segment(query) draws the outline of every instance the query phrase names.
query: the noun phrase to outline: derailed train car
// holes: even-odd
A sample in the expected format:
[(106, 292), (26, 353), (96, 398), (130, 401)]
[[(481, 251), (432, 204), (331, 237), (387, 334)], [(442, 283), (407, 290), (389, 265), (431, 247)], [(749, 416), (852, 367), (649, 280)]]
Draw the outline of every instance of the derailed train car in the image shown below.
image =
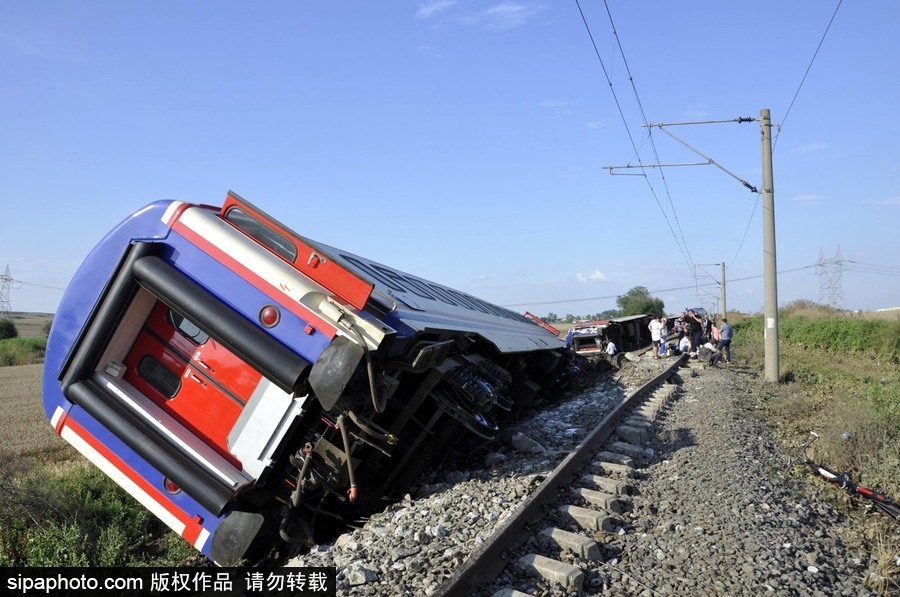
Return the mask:
[(607, 345), (611, 340), (619, 352), (636, 350), (651, 345), (651, 336), (648, 326), (651, 319), (651, 315), (641, 314), (608, 319), (583, 322), (575, 325), (568, 333), (566, 343), (577, 355), (590, 359), (605, 358)]
[(498, 432), (501, 415), (548, 393), (572, 375), (571, 354), (557, 337), (526, 317), (468, 295), (301, 236), (231, 192), (220, 208), (173, 201), (152, 203), (125, 220), (101, 241), (77, 271), (59, 306), (48, 343), (43, 382), (43, 401), (47, 416), (58, 433), (180, 535), (217, 564), (230, 565), (263, 555), (280, 542), (308, 544), (322, 527), (362, 515), (389, 499), (465, 437), (491, 441)]

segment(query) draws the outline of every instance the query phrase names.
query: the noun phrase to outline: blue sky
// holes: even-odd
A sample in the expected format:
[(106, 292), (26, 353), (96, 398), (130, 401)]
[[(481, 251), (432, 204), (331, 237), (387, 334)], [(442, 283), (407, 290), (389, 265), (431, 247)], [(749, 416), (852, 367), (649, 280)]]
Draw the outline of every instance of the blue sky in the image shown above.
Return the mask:
[[(37, 2), (0, 3), (0, 114), (3, 124), (0, 140), (0, 274), (8, 267), (18, 283), (11, 291), (12, 310), (53, 312), (79, 262), (108, 229), (141, 206), (161, 198), (219, 205), (230, 188), (306, 236), (520, 311), (589, 314), (615, 307), (615, 297), (640, 284), (674, 311), (700, 304), (715, 310), (722, 262), (727, 263), (727, 308), (750, 312), (763, 310), (762, 202), (733, 177), (712, 165), (621, 170), (611, 176), (605, 166), (706, 161), (660, 130), (642, 124), (755, 117), (770, 108), (776, 129), (774, 168), (779, 303), (820, 298), (819, 258), (843, 257), (841, 297), (849, 309), (875, 309), (900, 305), (900, 83), (900, 4), (888, 1), (842, 3), (826, 33), (839, 0), (729, 2), (599, 1), (561, 2), (440, 0), (416, 2)], [(758, 122), (680, 126), (667, 129), (738, 177), (761, 188), (761, 148)]]

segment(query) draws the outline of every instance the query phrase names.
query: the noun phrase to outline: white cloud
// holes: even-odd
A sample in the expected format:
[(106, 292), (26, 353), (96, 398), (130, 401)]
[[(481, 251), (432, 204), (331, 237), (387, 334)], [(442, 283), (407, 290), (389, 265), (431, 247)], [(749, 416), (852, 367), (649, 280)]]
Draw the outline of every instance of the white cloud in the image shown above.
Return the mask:
[[(524, 25), (529, 19), (544, 9), (543, 5), (536, 3), (508, 1), (504, 1), (489, 8), (460, 17), (450, 17), (458, 24), (477, 27), (490, 31), (507, 31)], [(418, 5), (415, 17), (421, 19), (430, 19), (446, 15), (452, 8), (463, 6), (459, 0), (431, 0)], [(466, 8), (461, 8), (455, 12), (458, 14)], [(466, 6), (471, 6), (467, 2)]]
[(542, 5), (511, 2), (504, 2), (493, 7), (470, 16), (461, 21), (465, 24), (478, 26), (491, 31), (505, 31), (524, 25), (532, 17), (543, 9)]
[(522, 25), (532, 16), (541, 10), (539, 6), (530, 6), (525, 4), (513, 3), (503, 3), (485, 11), (484, 15), (488, 19), (487, 26), (489, 29), (500, 30), (505, 30), (514, 28)]
[(599, 270), (595, 270), (587, 275), (577, 271), (576, 276), (579, 282), (581, 283), (604, 282), (609, 281), (609, 278)]
[(427, 19), (444, 12), (458, 3), (457, 0), (433, 0), (425, 4), (420, 4), (416, 14), (416, 18)]
[(586, 128), (591, 129), (600, 129), (605, 127), (605, 122), (603, 121), (592, 121), (585, 124)]

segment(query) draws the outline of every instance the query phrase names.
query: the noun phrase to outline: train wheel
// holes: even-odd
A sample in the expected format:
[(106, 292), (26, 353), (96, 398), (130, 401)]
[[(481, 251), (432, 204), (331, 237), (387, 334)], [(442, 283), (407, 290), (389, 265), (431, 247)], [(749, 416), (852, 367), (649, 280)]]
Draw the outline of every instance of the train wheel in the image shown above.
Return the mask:
[(488, 440), (494, 439), (499, 431), (499, 427), (491, 417), (483, 413), (470, 408), (464, 401), (442, 388), (438, 387), (430, 394), (440, 409), (449, 415), (467, 429), (479, 437)]

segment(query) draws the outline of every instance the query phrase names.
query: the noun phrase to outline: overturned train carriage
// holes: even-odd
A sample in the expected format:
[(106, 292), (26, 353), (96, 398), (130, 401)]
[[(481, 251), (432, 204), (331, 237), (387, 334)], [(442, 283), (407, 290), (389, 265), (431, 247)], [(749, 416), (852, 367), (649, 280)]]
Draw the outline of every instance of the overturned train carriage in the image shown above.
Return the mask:
[(571, 355), (557, 337), (525, 317), (469, 295), (305, 238), (232, 193), (221, 208), (176, 202), (155, 202), (126, 219), (91, 252), (73, 279), (57, 311), (48, 346), (43, 383), (45, 412), (58, 433), (196, 548), (221, 566), (264, 554), (279, 542), (309, 543), (324, 526), (369, 512), (382, 499), (388, 499), (464, 438), (492, 440), (504, 413), (521, 407), (555, 388), (572, 374)]

